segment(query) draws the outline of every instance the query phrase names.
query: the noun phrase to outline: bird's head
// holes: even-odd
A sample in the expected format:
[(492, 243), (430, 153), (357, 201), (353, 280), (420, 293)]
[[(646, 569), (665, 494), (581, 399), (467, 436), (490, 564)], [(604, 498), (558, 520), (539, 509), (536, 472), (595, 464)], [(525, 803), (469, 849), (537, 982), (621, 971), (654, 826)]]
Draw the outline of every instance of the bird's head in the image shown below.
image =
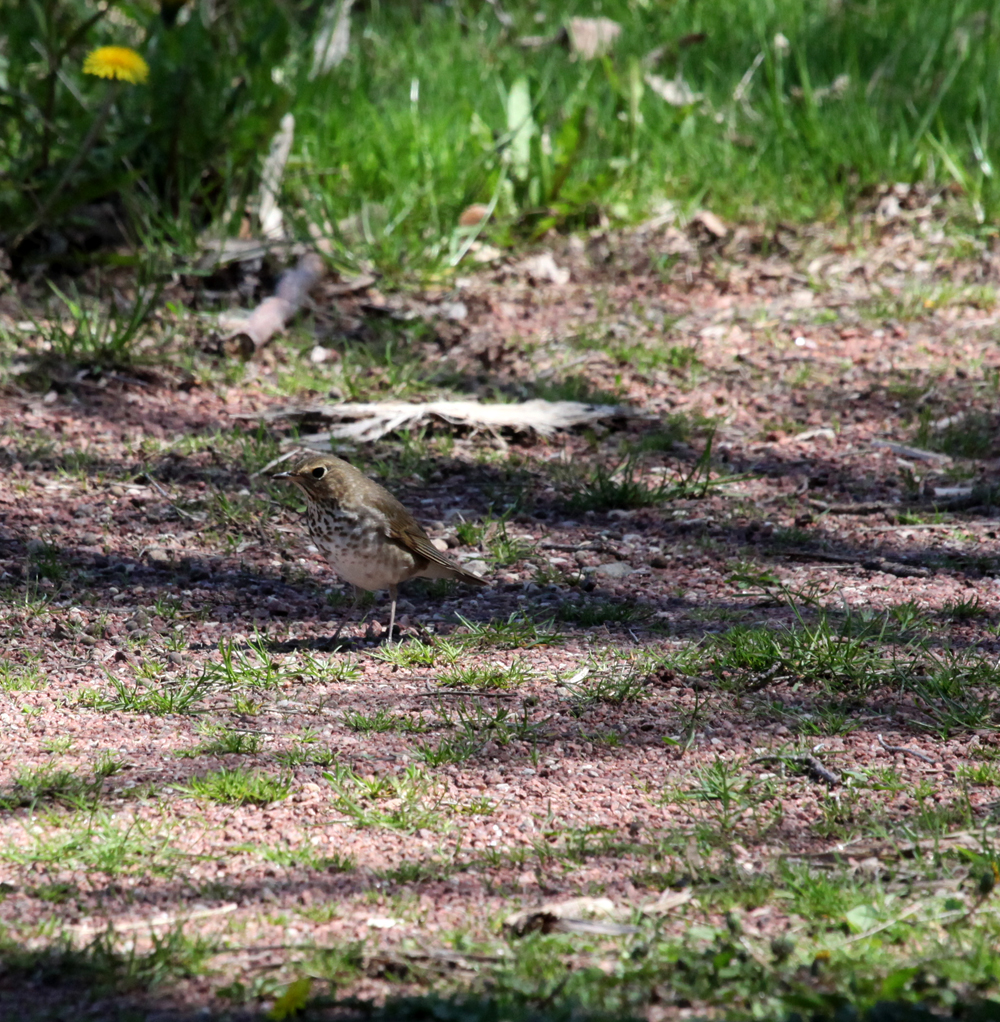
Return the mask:
[(328, 500), (336, 496), (336, 481), (346, 463), (334, 457), (322, 455), (314, 455), (301, 460), (288, 470), (274, 474), (273, 479), (289, 482), (297, 486), (309, 500)]

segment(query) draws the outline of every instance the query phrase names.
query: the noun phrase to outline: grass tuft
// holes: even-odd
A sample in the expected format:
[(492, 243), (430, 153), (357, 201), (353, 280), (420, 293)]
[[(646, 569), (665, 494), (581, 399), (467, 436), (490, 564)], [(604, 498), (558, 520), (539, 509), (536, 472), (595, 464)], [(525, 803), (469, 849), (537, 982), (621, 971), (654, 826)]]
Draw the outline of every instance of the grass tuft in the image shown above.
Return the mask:
[(248, 770), (242, 767), (221, 769), (192, 780), (182, 789), (195, 797), (227, 805), (248, 805), (263, 806), (284, 800), (291, 793), (292, 779), (287, 775), (276, 776), (257, 771)]

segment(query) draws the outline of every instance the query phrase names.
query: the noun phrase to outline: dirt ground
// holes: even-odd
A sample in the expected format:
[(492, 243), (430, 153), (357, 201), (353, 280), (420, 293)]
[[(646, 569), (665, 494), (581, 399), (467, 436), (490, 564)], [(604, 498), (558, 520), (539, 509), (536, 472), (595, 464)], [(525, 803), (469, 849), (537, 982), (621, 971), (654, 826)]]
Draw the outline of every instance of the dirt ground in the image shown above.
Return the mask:
[[(446, 363), (478, 393), (530, 396), (567, 379), (613, 396), (644, 414), (552, 438), (459, 436), (439, 444), (441, 430), (407, 463), (396, 444), (356, 445), (351, 456), (364, 467), (384, 457), (392, 469), (384, 481), (454, 556), (484, 565), (492, 585), (483, 591), (405, 586), (400, 611), (408, 639), (436, 652), (425, 665), (384, 657), (385, 595), (331, 648), (329, 637), (342, 608), (341, 584), (310, 546), (290, 496), (284, 503), (255, 471), (293, 435), (288, 419), (253, 434), (253, 420), (237, 417), (315, 398), (282, 383), (312, 344), (279, 340), (241, 381), (222, 357), (202, 355), (195, 368), (104, 375), (55, 375), (47, 390), (12, 375), (0, 398), (0, 581), (4, 688), (0, 690), (0, 918), (8, 941), (26, 950), (43, 948), (59, 934), (83, 947), (110, 924), (143, 948), (178, 924), (218, 943), (209, 973), (180, 979), (135, 1001), (159, 1019), (188, 1006), (243, 1011), (217, 992), (235, 979), (282, 978), (302, 949), (364, 943), (365, 967), (337, 995), (382, 996), (395, 985), (384, 964), (415, 949), (471, 947), (496, 941), (501, 919), (520, 907), (583, 895), (607, 898), (624, 912), (655, 909), (724, 857), (751, 877), (783, 855), (818, 855), (964, 802), (977, 825), (989, 820), (998, 796), (995, 784), (966, 783), (998, 746), (989, 693), (961, 709), (882, 682), (842, 690), (789, 659), (757, 664), (721, 660), (719, 637), (740, 626), (782, 631), (825, 609), (839, 622), (879, 620), (885, 610), (911, 638), (885, 638), (905, 659), (1000, 656), (997, 258), (989, 246), (944, 228), (938, 210), (882, 207), (852, 234), (822, 229), (731, 232), (655, 225), (550, 246), (570, 281), (554, 283), (514, 260), (470, 272), (454, 289), (402, 298), (375, 291), (315, 301), (312, 330), (335, 353), (339, 329), (364, 337), (366, 324), (410, 304), (429, 327), (413, 341), (428, 373)], [(625, 441), (642, 450), (643, 478), (651, 484), (687, 475), (703, 450), (713, 421), (713, 474), (734, 480), (648, 508), (588, 508), (571, 500), (581, 466), (616, 463)], [(766, 779), (772, 793), (728, 820), (715, 816), (719, 801), (677, 797), (717, 762)], [(187, 786), (220, 768), (247, 767), (287, 781), (287, 790), (262, 804), (225, 804)], [(10, 971), (0, 975), (0, 1006), (55, 1016), (77, 995)], [(497, 528), (468, 543), (458, 527), (517, 501), (497, 557)], [(481, 739), (466, 756), (425, 756), (463, 733), (462, 714), (477, 716)], [(713, 908), (664, 904), (664, 927), (679, 933)], [(761, 936), (795, 926), (778, 904), (744, 923)], [(883, 789), (850, 787), (849, 778), (892, 767), (903, 783)], [(97, 796), (82, 806), (63, 772), (90, 780), (97, 772)], [(830, 776), (765, 756), (814, 756)], [(40, 355), (32, 330), (22, 329), (26, 368)], [(276, 987), (259, 980), (251, 1007), (270, 1004)], [(175, 706), (143, 701), (145, 693), (192, 695)], [(26, 318), (11, 297), (1, 309), (13, 330)], [(86, 1018), (112, 1010), (95, 994)], [(722, 828), (715, 848), (698, 827)]]

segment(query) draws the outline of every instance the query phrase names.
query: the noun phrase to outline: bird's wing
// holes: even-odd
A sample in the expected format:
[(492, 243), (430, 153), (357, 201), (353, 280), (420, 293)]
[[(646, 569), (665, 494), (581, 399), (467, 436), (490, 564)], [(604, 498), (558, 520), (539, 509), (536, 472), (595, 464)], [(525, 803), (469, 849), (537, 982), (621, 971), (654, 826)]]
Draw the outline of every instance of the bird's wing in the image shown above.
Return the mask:
[(389, 532), (391, 537), (430, 562), (446, 569), (456, 578), (467, 583), (485, 585), (486, 581), (479, 576), (467, 570), (450, 558), (444, 555), (434, 547), (424, 531), (418, 525), (414, 528), (400, 530), (393, 529)]
[[(390, 494), (391, 504), (383, 500), (381, 509), (386, 516), (386, 535), (419, 556), (454, 573), (454, 577), (471, 584), (488, 584), (481, 577), (465, 569), (436, 549), (423, 529)], [(402, 516), (397, 513), (403, 512)]]

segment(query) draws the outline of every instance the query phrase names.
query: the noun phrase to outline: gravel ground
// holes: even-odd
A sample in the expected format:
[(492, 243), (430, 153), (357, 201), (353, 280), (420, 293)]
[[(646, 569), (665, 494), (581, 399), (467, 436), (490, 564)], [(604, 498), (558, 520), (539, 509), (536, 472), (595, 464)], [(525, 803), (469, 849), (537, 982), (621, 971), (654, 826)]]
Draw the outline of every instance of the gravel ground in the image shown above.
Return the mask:
[[(467, 638), (486, 622), (527, 621), (521, 635), (467, 645), (456, 666), (494, 669), (508, 686), (461, 694), (441, 686), (447, 654), (429, 666), (387, 662), (380, 628), (389, 615), (385, 595), (331, 647), (343, 589), (304, 537), (293, 501), (254, 473), (292, 432), (279, 420), (265, 441), (235, 417), (310, 398), (286, 383), (304, 356), (291, 341), (270, 351), (236, 384), (227, 365), (206, 355), (195, 369), (63, 383), (36, 392), (12, 381), (0, 397), (0, 557), (3, 688), (0, 692), (0, 789), (11, 794), (0, 820), (0, 919), (10, 940), (37, 949), (60, 931), (80, 947), (111, 923), (142, 947), (176, 923), (227, 943), (214, 975), (175, 982), (159, 1006), (221, 1004), (214, 993), (234, 976), (277, 974), (299, 947), (362, 941), (372, 957), (411, 946), (494, 940), (500, 919), (520, 906), (590, 893), (628, 907), (655, 904), (665, 880), (709, 868), (690, 837), (699, 823), (718, 825), (716, 803), (675, 797), (718, 760), (774, 783), (774, 794), (742, 814), (727, 836), (742, 870), (762, 871), (782, 853), (816, 854), (865, 835), (866, 819), (901, 827), (967, 798), (977, 822), (991, 818), (997, 788), (962, 782), (962, 768), (988, 761), (997, 744), (993, 711), (945, 727), (935, 705), (884, 685), (835, 698), (807, 673), (712, 669), (712, 639), (740, 624), (790, 628), (820, 607), (863, 615), (908, 606), (931, 657), (954, 651), (997, 664), (1000, 597), (997, 501), (981, 497), (997, 479), (997, 311), (984, 297), (997, 276), (992, 252), (958, 253), (935, 219), (900, 216), (859, 243), (822, 232), (775, 235), (763, 259), (758, 235), (743, 231), (719, 246), (669, 227), (555, 248), (572, 281), (558, 287), (511, 267), (470, 277), (455, 294), (413, 297), (433, 327), (416, 351), (429, 367), (445, 359), (483, 392), (529, 393), (526, 381), (579, 378), (593, 391), (615, 392), (660, 421), (632, 420), (599, 435), (457, 439), (447, 450), (433, 442), (414, 469), (391, 442), (354, 453), (362, 466), (383, 455), (394, 467), (387, 484), (462, 561), (487, 560), (493, 585), (481, 594), (411, 584), (400, 601), (403, 630), (428, 642)], [(644, 509), (572, 510), (566, 501), (568, 472), (667, 426), (716, 419), (715, 466), (736, 479), (707, 493)], [(287, 796), (234, 807), (191, 792), (192, 779), (245, 765), (288, 780)], [(862, 789), (838, 817), (834, 803), (846, 789), (757, 758), (771, 754), (809, 754), (840, 778), (893, 766), (904, 782), (897, 790)], [(98, 796), (75, 813), (58, 790), (17, 808), (27, 771), (70, 771), (87, 780), (105, 763)], [(317, 306), (316, 337), (334, 351), (338, 330), (359, 330), (388, 299), (374, 292)], [(526, 495), (505, 527), (525, 555), (495, 566), (495, 536), (466, 545), (456, 530), (519, 493)], [(459, 714), (493, 714), (508, 713), (463, 761), (428, 765), (421, 752), (459, 734)], [(646, 455), (649, 481), (689, 472), (706, 439), (699, 428)], [(141, 703), (143, 693), (180, 694), (201, 678), (187, 713)], [(393, 984), (373, 968), (340, 992), (380, 998)], [(761, 934), (782, 933), (795, 922), (775, 907), (751, 922)], [(393, 716), (397, 730), (358, 731), (356, 714)], [(212, 751), (217, 728), (250, 744), (244, 753)], [(0, 1005), (23, 1006), (24, 987), (0, 979)], [(433, 316), (443, 299), (465, 303), (461, 320)], [(621, 703), (606, 693), (624, 680), (636, 683)], [(680, 932), (693, 918), (682, 908), (665, 924)], [(586, 854), (540, 856), (579, 842)], [(594, 608), (598, 624), (580, 624), (580, 606)], [(29, 330), (20, 359), (38, 356)]]

